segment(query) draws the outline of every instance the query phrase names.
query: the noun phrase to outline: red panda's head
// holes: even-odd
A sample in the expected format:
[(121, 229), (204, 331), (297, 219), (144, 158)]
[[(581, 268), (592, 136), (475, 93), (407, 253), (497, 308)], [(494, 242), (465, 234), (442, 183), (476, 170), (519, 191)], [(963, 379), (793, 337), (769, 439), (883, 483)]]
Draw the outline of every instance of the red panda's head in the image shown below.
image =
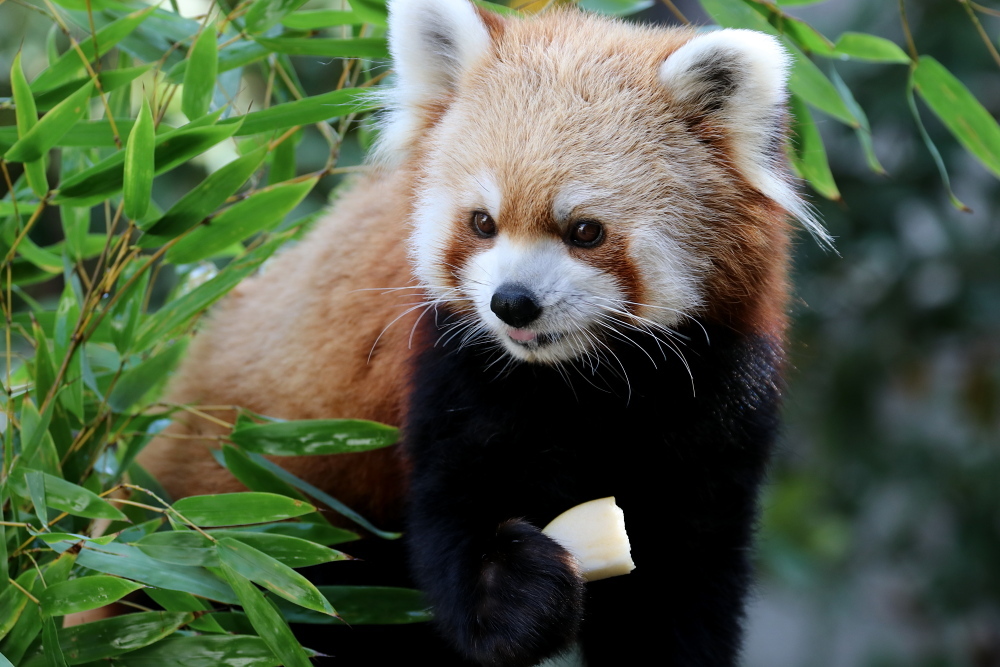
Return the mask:
[(527, 20), (505, 19), (479, 10), (465, 0), (390, 0), (390, 41), (397, 77), (379, 151), (383, 160), (395, 160), (414, 173), (411, 252), (415, 273), (431, 295), (457, 316), (455, 335), (500, 343), (515, 359), (554, 363), (595, 353), (610, 340), (644, 332), (667, 338), (688, 316), (713, 319), (742, 330), (780, 335), (784, 321), (788, 214), (798, 217), (816, 234), (826, 238), (787, 179), (782, 157), (788, 57), (774, 37), (744, 30), (695, 31), (641, 27), (573, 11), (558, 11)]

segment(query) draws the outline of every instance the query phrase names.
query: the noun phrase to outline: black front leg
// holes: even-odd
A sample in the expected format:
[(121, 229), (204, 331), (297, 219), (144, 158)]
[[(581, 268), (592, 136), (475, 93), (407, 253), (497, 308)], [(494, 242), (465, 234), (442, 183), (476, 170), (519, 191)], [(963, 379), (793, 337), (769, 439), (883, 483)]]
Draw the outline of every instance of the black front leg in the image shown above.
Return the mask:
[[(483, 665), (501, 667), (529, 667), (567, 648), (575, 640), (582, 616), (583, 582), (569, 553), (526, 520), (512, 518), (496, 523), (489, 518), (496, 513), (462, 491), (461, 485), (450, 485), (439, 480), (411, 496), (410, 551), (414, 575), (433, 605), (435, 621), (440, 631), (462, 655)], [(444, 500), (448, 506), (445, 514), (433, 511)]]

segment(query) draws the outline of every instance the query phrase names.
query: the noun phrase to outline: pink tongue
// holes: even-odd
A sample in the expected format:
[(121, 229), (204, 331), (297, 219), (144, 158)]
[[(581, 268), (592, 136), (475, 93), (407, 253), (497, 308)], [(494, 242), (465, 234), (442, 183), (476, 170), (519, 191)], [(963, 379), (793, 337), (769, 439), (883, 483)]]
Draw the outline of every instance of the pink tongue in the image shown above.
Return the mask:
[(514, 340), (522, 342), (527, 342), (535, 340), (537, 336), (537, 333), (522, 329), (512, 329), (508, 335)]

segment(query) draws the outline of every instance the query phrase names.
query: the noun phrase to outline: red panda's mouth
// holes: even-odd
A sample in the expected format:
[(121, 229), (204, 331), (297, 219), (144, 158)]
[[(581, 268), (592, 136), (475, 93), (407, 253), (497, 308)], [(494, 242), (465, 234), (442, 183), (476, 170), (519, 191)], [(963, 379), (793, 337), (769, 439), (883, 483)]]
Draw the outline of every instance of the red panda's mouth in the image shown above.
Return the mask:
[(564, 334), (556, 333), (550, 333), (536, 332), (524, 329), (512, 328), (507, 333), (508, 337), (514, 342), (525, 347), (537, 347), (546, 345), (554, 342), (562, 338)]

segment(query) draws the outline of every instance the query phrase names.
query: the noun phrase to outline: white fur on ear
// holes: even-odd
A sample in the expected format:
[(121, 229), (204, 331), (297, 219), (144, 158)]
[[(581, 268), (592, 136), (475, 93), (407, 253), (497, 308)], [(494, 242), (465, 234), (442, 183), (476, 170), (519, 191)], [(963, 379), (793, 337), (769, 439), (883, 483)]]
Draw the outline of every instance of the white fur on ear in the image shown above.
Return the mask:
[(451, 93), (458, 78), (478, 61), (490, 46), (490, 33), (469, 0), (390, 0), (388, 4), (389, 16), (389, 47), (397, 80), (383, 98), (389, 110), (388, 119), (383, 123), (382, 136), (377, 151), (381, 160), (394, 162), (411, 142), (420, 125), (420, 108), (445, 98)]
[(729, 138), (735, 165), (751, 184), (799, 220), (821, 243), (830, 244), (830, 238), (805, 201), (801, 199), (785, 173), (780, 152), (784, 143), (783, 116), (788, 93), (785, 87), (792, 59), (776, 37), (756, 31), (737, 29), (724, 29), (697, 36), (671, 54), (660, 67), (659, 78), (677, 102), (686, 107), (686, 113), (710, 116), (724, 128)]

